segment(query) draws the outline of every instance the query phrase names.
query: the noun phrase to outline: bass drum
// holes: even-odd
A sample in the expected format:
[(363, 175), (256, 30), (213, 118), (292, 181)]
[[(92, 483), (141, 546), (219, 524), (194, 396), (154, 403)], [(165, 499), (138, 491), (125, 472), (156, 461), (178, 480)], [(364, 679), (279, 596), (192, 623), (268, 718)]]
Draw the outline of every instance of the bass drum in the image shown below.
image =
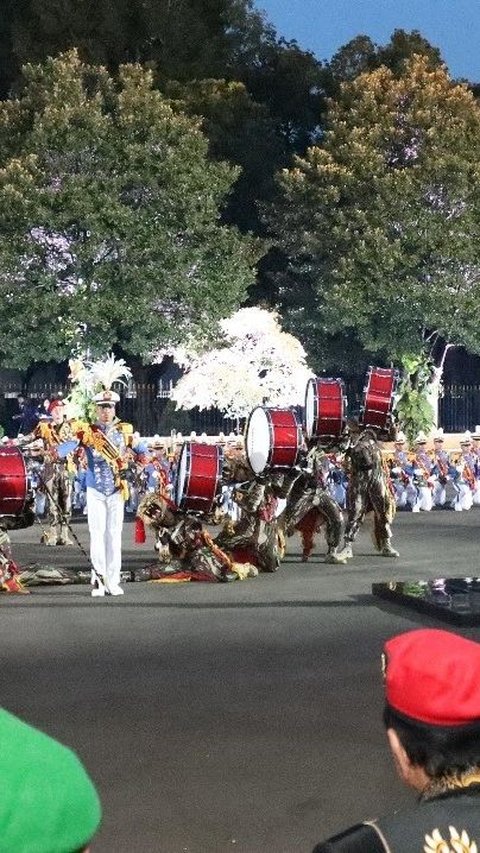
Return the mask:
[(298, 464), (302, 442), (302, 431), (294, 411), (290, 409), (277, 409), (259, 406), (252, 410), (247, 423), (245, 438), (245, 446), (247, 458), (251, 468), (255, 474), (262, 474), (267, 467), (274, 467), (291, 468)]
[(220, 488), (223, 463), (223, 450), (218, 446), (189, 441), (184, 443), (179, 458), (177, 476), (174, 491), (174, 499), (177, 506), (183, 510), (207, 514), (212, 510), (216, 496)]
[(25, 507), (28, 490), (28, 480), (25, 462), (22, 454), (17, 447), (11, 446), (0, 447), (0, 516), (15, 516), (21, 514)]
[(322, 378), (317, 377), (309, 380), (306, 388), (304, 424), (306, 437), (329, 440), (340, 437), (343, 431), (345, 423), (347, 402), (344, 383), (342, 379)]
[(382, 429), (389, 429), (395, 393), (399, 378), (398, 370), (370, 367), (368, 371), (366, 385), (364, 389), (364, 398), (361, 415), (361, 422), (364, 426)]

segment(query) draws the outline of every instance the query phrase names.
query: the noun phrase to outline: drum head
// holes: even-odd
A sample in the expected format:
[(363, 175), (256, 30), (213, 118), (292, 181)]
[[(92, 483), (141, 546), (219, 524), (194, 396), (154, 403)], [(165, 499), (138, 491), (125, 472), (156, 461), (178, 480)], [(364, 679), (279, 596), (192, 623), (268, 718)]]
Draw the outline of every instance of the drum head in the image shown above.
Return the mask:
[(304, 417), (305, 427), (305, 431), (307, 438), (313, 437), (315, 416), (316, 394), (316, 380), (312, 379), (309, 379), (306, 387), (305, 408)]
[(249, 417), (246, 429), (245, 444), (246, 455), (251, 468), (255, 474), (261, 474), (267, 465), (270, 453), (271, 445), (271, 432), (270, 423), (267, 412), (263, 407), (260, 406), (253, 409)]
[(179, 506), (184, 495), (187, 473), (188, 448), (189, 444), (185, 442), (182, 447), (178, 462), (176, 479), (174, 493), (174, 500), (176, 505)]

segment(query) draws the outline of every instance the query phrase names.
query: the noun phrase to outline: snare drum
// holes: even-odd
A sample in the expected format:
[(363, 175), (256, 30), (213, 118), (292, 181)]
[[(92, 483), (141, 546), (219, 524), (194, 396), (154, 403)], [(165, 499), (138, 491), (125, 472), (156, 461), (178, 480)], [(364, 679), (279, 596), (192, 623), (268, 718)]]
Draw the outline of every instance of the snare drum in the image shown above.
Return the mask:
[(306, 389), (304, 422), (306, 438), (331, 439), (340, 437), (344, 428), (345, 422), (347, 401), (343, 379), (317, 378), (309, 379)]
[(0, 447), (0, 516), (21, 514), (25, 506), (27, 495), (27, 473), (25, 463), (23, 456), (17, 447), (11, 446)]
[(298, 462), (302, 441), (302, 431), (294, 411), (290, 409), (277, 409), (258, 406), (252, 410), (247, 423), (245, 438), (245, 448), (248, 461), (255, 474), (260, 474), (268, 467), (279, 467), (290, 468), (295, 466)]
[(386, 369), (370, 367), (367, 374), (367, 383), (364, 389), (364, 399), (361, 416), (361, 421), (364, 426), (369, 426), (381, 429), (387, 429), (390, 424), (395, 391), (398, 383), (399, 375), (398, 371), (394, 369)]
[(183, 444), (178, 463), (178, 469), (174, 492), (175, 502), (180, 509), (208, 514), (212, 509), (216, 495), (220, 488), (223, 462), (223, 452), (220, 446), (188, 441)]

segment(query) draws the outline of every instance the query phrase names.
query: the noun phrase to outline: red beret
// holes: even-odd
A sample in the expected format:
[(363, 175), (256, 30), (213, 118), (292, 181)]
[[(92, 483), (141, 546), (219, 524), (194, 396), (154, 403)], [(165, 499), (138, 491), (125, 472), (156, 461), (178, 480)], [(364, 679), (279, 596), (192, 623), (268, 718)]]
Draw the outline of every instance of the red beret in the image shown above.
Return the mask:
[(392, 709), (414, 720), (436, 726), (460, 726), (480, 720), (480, 644), (450, 632), (438, 629), (420, 629), (401, 634), (387, 641), (384, 648), (385, 656), (385, 678), (386, 700)]
[(48, 407), (48, 413), (51, 413), (55, 408), (59, 407), (63, 407), (66, 403), (62, 400), (58, 399), (53, 399), (50, 403)]

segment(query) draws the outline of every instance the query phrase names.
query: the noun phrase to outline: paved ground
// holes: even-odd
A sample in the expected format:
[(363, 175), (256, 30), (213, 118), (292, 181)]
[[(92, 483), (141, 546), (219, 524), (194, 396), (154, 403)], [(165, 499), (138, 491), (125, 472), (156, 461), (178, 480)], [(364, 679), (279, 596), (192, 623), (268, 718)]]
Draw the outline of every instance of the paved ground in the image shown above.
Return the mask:
[[(28, 596), (0, 596), (2, 627), (2, 704), (78, 750), (99, 787), (105, 811), (103, 826), (94, 848), (99, 853), (241, 853), (286, 853), (310, 850), (316, 841), (345, 825), (410, 801), (410, 794), (399, 787), (388, 759), (381, 723), (382, 695), (379, 654), (386, 637), (415, 626), (442, 624), (369, 595), (373, 580), (479, 574), (478, 541), (480, 509), (467, 513), (441, 512), (397, 515), (394, 542), (402, 556), (394, 561), (374, 555), (367, 531), (361, 532), (354, 561), (346, 567), (322, 565), (323, 540), (319, 539), (319, 555), (306, 565), (299, 563), (297, 542), (278, 573), (231, 584), (158, 585), (147, 583), (127, 584), (123, 599), (92, 600), (84, 586), (36, 589)], [(39, 546), (40, 527), (12, 534), (17, 560), (88, 567), (79, 550)], [(133, 546), (133, 525), (127, 522), (124, 533), (125, 566), (141, 565), (152, 560), (151, 544)], [(88, 540), (84, 518), (75, 521), (75, 529), (85, 546)], [(460, 631), (480, 640), (480, 628)]]

